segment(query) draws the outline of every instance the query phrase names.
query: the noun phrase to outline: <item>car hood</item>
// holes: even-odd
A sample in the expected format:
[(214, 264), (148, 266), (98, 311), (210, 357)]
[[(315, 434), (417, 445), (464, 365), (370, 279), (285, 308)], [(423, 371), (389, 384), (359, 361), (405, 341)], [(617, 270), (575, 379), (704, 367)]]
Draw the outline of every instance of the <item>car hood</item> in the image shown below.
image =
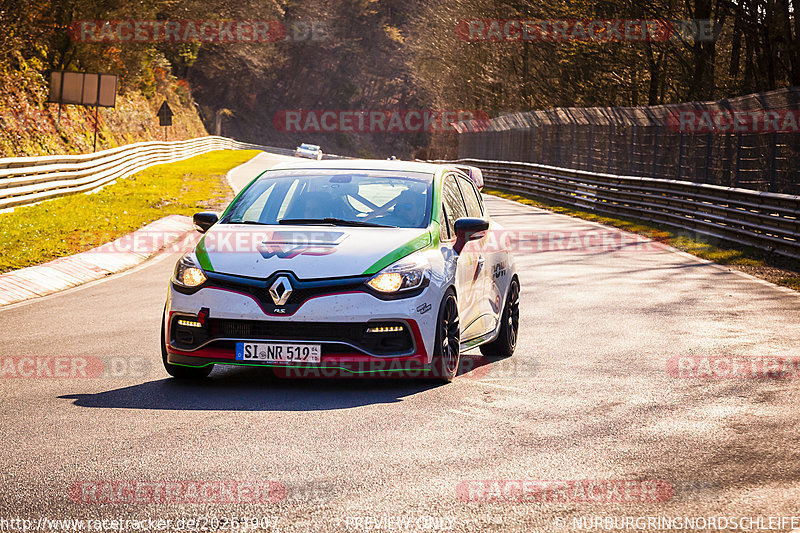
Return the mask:
[(197, 246), (196, 255), (202, 267), (206, 270), (219, 273), (257, 278), (266, 278), (278, 271), (292, 271), (299, 279), (311, 279), (354, 276), (371, 274), (412, 252), (432, 244), (429, 229), (368, 228), (331, 226), (266, 226), (217, 224), (211, 228)]

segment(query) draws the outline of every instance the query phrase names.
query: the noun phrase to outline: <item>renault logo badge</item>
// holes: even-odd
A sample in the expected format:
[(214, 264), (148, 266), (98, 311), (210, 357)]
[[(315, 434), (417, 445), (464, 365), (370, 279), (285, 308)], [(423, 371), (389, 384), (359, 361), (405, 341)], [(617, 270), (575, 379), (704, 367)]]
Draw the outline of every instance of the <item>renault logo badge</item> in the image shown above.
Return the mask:
[(273, 283), (269, 289), (270, 295), (276, 305), (281, 306), (287, 302), (293, 291), (291, 284), (288, 278), (284, 276), (281, 276)]

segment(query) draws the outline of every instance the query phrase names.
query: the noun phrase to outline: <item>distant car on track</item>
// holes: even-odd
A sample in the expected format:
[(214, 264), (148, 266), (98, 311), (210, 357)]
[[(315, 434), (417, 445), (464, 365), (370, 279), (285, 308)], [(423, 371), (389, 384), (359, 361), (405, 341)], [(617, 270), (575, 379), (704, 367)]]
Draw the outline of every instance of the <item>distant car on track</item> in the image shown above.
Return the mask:
[(457, 374), (461, 351), (478, 345), (486, 356), (510, 356), (514, 351), (518, 334), (520, 285), (511, 255), (495, 237), (502, 228), (490, 218), (474, 180), (481, 174), (475, 169), (435, 164), (395, 161), (348, 160), (340, 161), (283, 163), (257, 176), (222, 213), (196, 213), (193, 220), (203, 235), (195, 249), (177, 262), (162, 320), (162, 357), (167, 373), (180, 378), (207, 377), (215, 364), (265, 366), (282, 369), (335, 370), (344, 375), (369, 374), (428, 377), (449, 381)]
[(304, 143), (295, 149), (295, 156), (319, 160), (322, 160), (323, 156), (323, 153), (320, 147), (321, 146)]

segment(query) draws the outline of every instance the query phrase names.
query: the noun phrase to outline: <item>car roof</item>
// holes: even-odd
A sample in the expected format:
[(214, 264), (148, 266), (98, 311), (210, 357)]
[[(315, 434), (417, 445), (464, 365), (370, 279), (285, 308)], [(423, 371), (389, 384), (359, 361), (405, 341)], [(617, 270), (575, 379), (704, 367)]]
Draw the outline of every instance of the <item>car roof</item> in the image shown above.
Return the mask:
[(356, 170), (380, 170), (414, 172), (433, 174), (447, 167), (443, 165), (429, 163), (393, 160), (338, 159), (340, 160), (308, 161), (287, 161), (276, 164), (269, 170), (308, 169)]

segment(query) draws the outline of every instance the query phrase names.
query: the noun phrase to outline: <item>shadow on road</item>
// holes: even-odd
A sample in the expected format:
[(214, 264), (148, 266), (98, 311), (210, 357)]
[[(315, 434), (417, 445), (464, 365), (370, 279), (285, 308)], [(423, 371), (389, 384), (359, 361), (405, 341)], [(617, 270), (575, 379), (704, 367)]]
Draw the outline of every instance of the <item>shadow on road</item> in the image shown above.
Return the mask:
[(219, 369), (207, 380), (200, 382), (189, 382), (172, 379), (162, 379), (92, 394), (74, 394), (62, 396), (58, 398), (74, 400), (74, 405), (83, 407), (170, 410), (228, 410), (251, 411), (309, 411), (343, 409), (375, 404), (400, 402), (405, 397), (436, 388), (439, 383), (417, 380), (369, 379), (299, 380), (275, 378), (269, 370), (255, 369)]

